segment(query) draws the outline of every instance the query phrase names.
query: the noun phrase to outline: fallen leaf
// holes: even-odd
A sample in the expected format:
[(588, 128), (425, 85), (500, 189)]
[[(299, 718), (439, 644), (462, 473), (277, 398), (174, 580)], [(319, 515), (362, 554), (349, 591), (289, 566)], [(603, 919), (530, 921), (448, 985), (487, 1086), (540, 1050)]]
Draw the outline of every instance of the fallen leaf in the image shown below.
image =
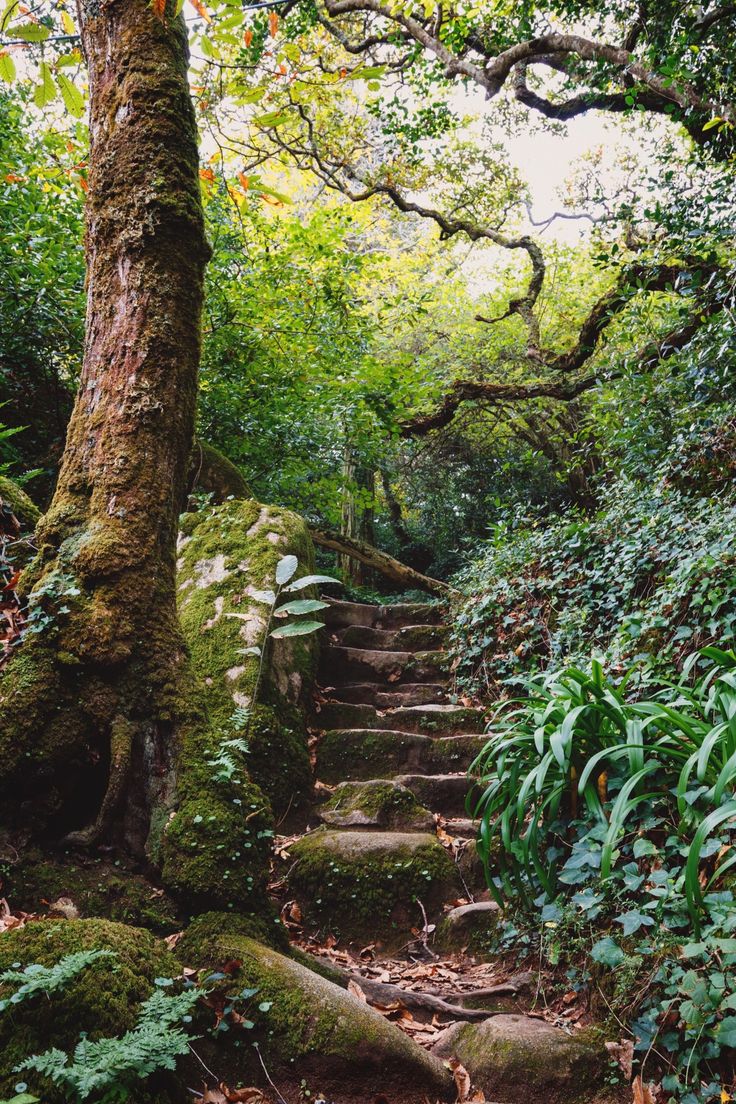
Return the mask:
[(367, 998), (365, 993), (355, 981), (351, 979), (348, 983), (347, 990), (350, 993), (363, 1003), (367, 1003)]
[(655, 1099), (650, 1085), (643, 1083), (640, 1075), (637, 1076), (632, 1083), (633, 1099), (633, 1104), (655, 1104)]
[(457, 1059), (451, 1058), (448, 1062), (453, 1075), (457, 1092), (457, 1102), (464, 1102), (468, 1100), (471, 1090), (471, 1079), (466, 1069)]

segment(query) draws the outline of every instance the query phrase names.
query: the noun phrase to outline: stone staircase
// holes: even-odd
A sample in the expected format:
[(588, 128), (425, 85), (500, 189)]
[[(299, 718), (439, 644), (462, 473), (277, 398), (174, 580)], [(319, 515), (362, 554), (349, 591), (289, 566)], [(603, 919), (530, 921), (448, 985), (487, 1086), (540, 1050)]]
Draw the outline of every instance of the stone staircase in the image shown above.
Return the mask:
[[(316, 758), (317, 791), (327, 795), (316, 812), (323, 825), (289, 848), (294, 861), (289, 880), (290, 893), (299, 901), (309, 928), (349, 941), (373, 939), (383, 946), (398, 946), (441, 915), (443, 904), (472, 898), (475, 890), (486, 899), (485, 882), (475, 852), (475, 827), (465, 813), (469, 766), (485, 743), (483, 710), (455, 705), (449, 699), (449, 675), (445, 628), (440, 622), (441, 610), (430, 604), (369, 605), (332, 600), (325, 615), (329, 636), (323, 643), (315, 725), (319, 730)], [(454, 848), (443, 846), (437, 835), (438, 824), (458, 842)], [(488, 914), (492, 907), (487, 900), (478, 903), (478, 912)]]

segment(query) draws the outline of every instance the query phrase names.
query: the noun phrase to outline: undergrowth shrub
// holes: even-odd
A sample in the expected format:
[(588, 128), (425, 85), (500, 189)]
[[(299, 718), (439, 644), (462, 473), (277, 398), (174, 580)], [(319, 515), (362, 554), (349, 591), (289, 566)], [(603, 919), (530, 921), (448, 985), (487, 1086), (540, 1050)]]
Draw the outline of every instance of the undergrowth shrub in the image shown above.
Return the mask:
[(489, 727), (489, 741), (471, 769), (480, 776), (468, 807), (480, 817), (479, 849), (492, 891), (505, 910), (499, 949), (521, 950), (562, 973), (563, 991), (601, 994), (616, 1033), (623, 1026), (632, 1034), (638, 1071), (654, 1067), (668, 1101), (691, 1104), (730, 1099), (724, 1092), (736, 1075), (736, 904), (733, 893), (736, 846), (736, 652), (709, 648), (688, 658), (681, 679), (635, 700), (627, 699), (627, 678), (613, 680), (596, 661), (588, 673), (575, 667), (530, 678), (526, 695), (500, 706)]
[(458, 686), (495, 697), (504, 696), (533, 670), (558, 669), (568, 663), (587, 664), (592, 651), (601, 653), (614, 675), (636, 661), (644, 677), (675, 673), (690, 652), (713, 643), (728, 647), (736, 637), (736, 505), (730, 497), (696, 498), (670, 486), (646, 487), (621, 479), (607, 491), (600, 511), (593, 518), (569, 514), (552, 523), (511, 521), (494, 529), (490, 539), (455, 581), (467, 597), (456, 607), (452, 643)]

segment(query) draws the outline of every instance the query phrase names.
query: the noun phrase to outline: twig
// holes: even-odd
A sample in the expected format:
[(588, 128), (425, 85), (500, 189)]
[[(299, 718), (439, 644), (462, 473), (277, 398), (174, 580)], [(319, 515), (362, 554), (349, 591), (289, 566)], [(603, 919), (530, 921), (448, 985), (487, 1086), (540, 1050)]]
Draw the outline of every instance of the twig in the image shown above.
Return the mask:
[(287, 1104), (287, 1102), (281, 1094), (271, 1078), (261, 1054), (260, 1049), (256, 1042), (254, 1046), (264, 1073), (268, 1081), (282, 1104)]

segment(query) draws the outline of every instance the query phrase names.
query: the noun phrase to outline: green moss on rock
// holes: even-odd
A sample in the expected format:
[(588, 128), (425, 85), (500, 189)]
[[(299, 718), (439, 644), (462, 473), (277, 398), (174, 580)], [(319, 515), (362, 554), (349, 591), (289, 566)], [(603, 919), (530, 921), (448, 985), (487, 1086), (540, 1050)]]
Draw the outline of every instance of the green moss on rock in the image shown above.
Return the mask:
[(422, 833), (335, 831), (320, 829), (300, 840), (289, 849), (294, 862), (289, 881), (290, 890), (299, 900), (307, 925), (332, 932), (344, 939), (379, 938), (388, 943), (402, 941), (421, 920), (420, 901), (429, 915), (460, 889), (456, 868), (449, 855), (433, 836)]
[[(192, 906), (205, 905), (256, 912), (265, 897), (265, 882), (273, 832), (273, 814), (304, 805), (311, 786), (306, 727), (301, 707), (310, 691), (316, 665), (316, 640), (265, 642), (265, 608), (252, 595), (273, 585), (277, 561), (286, 554), (296, 554), (302, 574), (312, 569), (312, 545), (304, 522), (296, 515), (249, 500), (234, 500), (182, 517), (178, 569), (179, 613), (195, 670), (200, 679), (207, 725), (193, 728), (181, 745), (178, 764), (178, 810), (164, 829), (162, 843), (165, 882)], [(256, 708), (253, 701), (258, 674), (258, 658), (242, 652), (255, 646), (267, 648), (264, 676)]]
[(23, 531), (27, 533), (33, 530), (41, 515), (41, 511), (37, 508), (27, 493), (11, 480), (5, 476), (0, 475), (0, 499), (10, 508), (17, 518)]
[[(219, 961), (241, 964), (220, 984), (234, 1001), (235, 1010), (251, 1025), (248, 1029), (230, 1027), (212, 1058), (219, 1072), (230, 1084), (251, 1083), (261, 1076), (260, 1064), (252, 1043), (257, 1042), (269, 1069), (283, 1088), (284, 1079), (298, 1086), (301, 1077), (317, 1068), (320, 1090), (328, 1097), (344, 1093), (347, 1083), (357, 1084), (363, 1090), (350, 1099), (363, 1099), (366, 1085), (379, 1084), (385, 1090), (398, 1080), (404, 1090), (400, 1098), (408, 1104), (417, 1104), (426, 1097), (448, 1099), (449, 1075), (440, 1062), (428, 1055), (366, 1004), (298, 962), (244, 936), (228, 934), (219, 939)], [(239, 1001), (237, 997), (244, 990), (257, 992)]]
[[(178, 971), (175, 960), (165, 946), (146, 931), (102, 920), (48, 920), (28, 923), (24, 928), (0, 934), (0, 973), (19, 963), (24, 966), (34, 963), (50, 966), (73, 952), (97, 949), (110, 949), (115, 957), (99, 959), (87, 967), (58, 992), (48, 997), (39, 995), (0, 1013), (0, 1092), (11, 1097), (13, 1088), (20, 1078), (13, 1070), (25, 1057), (43, 1052), (53, 1046), (70, 1053), (84, 1031), (92, 1039), (124, 1033), (135, 1025), (139, 1004), (152, 993), (154, 978), (161, 976), (175, 976)], [(32, 1073), (24, 1073), (23, 1078), (47, 1104), (68, 1104), (68, 1096)], [(0, 998), (7, 998), (18, 988), (15, 983), (0, 985)], [(157, 1100), (169, 1099), (158, 1093)], [(139, 1099), (150, 1099), (142, 1092)]]
[(206, 912), (194, 918), (175, 947), (176, 958), (186, 967), (213, 969), (222, 962), (222, 940), (243, 936), (275, 949), (287, 953), (289, 948), (288, 936), (284, 927), (276, 916), (250, 915), (234, 912)]
[(431, 812), (420, 804), (412, 792), (401, 784), (388, 780), (370, 780), (362, 782), (346, 782), (339, 785), (329, 799), (319, 810), (320, 818), (327, 824), (334, 827), (360, 826), (425, 831), (433, 829), (434, 821)]

